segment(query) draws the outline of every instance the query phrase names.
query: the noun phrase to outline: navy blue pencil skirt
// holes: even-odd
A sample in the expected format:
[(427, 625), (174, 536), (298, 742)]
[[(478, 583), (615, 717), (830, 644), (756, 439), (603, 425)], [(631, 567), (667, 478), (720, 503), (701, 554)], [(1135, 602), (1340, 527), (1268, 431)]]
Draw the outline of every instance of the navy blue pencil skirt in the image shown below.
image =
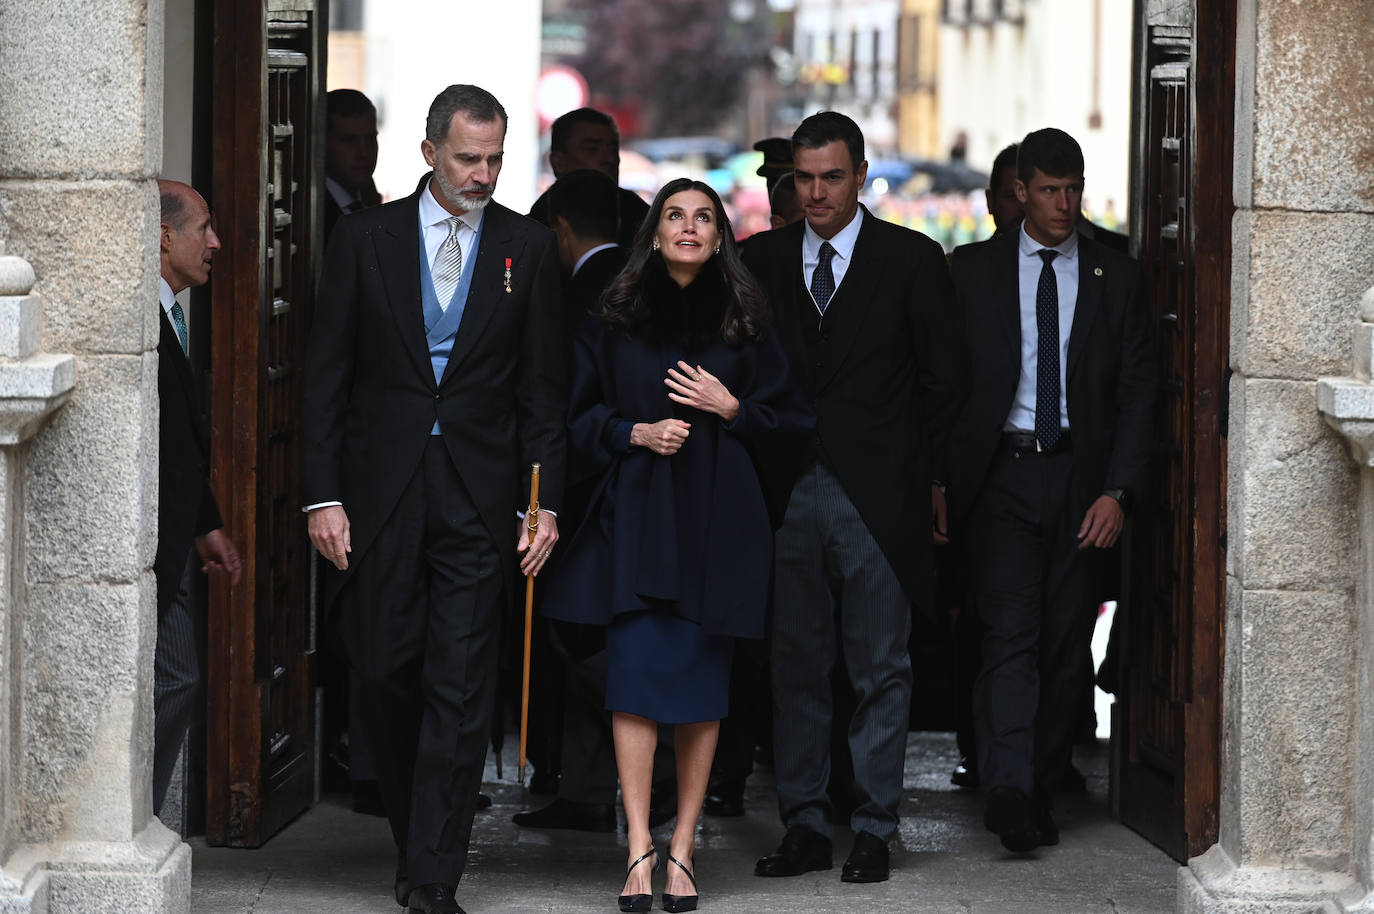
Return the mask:
[(727, 716), (733, 637), (705, 635), (700, 626), (662, 609), (616, 615), (606, 630), (608, 668), (606, 706), (608, 710), (630, 713), (665, 724), (680, 724), (719, 720)]

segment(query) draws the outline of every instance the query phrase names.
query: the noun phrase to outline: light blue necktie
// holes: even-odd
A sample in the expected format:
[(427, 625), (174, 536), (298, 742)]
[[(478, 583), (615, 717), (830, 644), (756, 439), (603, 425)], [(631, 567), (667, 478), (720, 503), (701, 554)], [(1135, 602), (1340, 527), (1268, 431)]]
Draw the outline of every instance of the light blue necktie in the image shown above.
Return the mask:
[(175, 302), (170, 310), (173, 323), (182, 349), (184, 354), (188, 354), (188, 333), (183, 310), (179, 302)]

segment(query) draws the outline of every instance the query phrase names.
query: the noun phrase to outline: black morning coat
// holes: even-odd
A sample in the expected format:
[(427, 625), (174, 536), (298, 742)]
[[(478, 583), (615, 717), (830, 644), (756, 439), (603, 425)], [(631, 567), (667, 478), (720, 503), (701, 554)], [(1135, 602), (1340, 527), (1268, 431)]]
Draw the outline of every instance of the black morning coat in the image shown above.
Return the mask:
[(750, 237), (743, 258), (766, 290), (783, 340), (817, 414), (816, 452), (828, 463), (898, 577), (909, 600), (928, 614), (933, 613), (930, 485), (944, 479), (948, 434), (965, 387), (959, 319), (943, 249), (926, 235), (881, 220), (863, 207), (863, 219), (850, 263), (822, 321), (803, 279), (802, 256), (804, 221)]
[[(1121, 489), (1137, 499), (1143, 495), (1153, 427), (1156, 365), (1149, 336), (1149, 308), (1144, 298), (1140, 266), (1124, 255), (1080, 236), (1078, 295), (1067, 348), (1065, 390), (1072, 446), (1070, 511), (1081, 516), (1105, 490)], [(950, 266), (967, 324), (965, 346), (972, 368), (972, 388), (952, 436), (948, 488), (952, 519), (957, 525), (966, 518), (988, 472), (1014, 399), (1021, 371), (1021, 340), (1018, 256), (1020, 231), (956, 248)]]
[(160, 409), (159, 428), (159, 475), (158, 546), (154, 564), (159, 615), (177, 594), (194, 538), (222, 527), (222, 520), (209, 484), (208, 436), (195, 393), (191, 366), (181, 347), (175, 330), (159, 302), (160, 324), (158, 389)]
[(414, 195), (341, 218), (330, 240), (308, 350), (302, 409), (302, 503), (342, 502), (351, 523), (350, 571), (328, 576), (327, 598), (331, 600), (371, 545), (421, 461), (437, 418), (444, 444), (512, 578), (515, 574), (516, 510), (527, 504), (530, 463), (541, 461), (541, 505), (556, 510), (563, 492), (566, 394), (558, 260), (553, 232), (493, 201), (485, 209), (478, 251), (464, 251), (464, 258), (475, 258), (468, 299), (443, 378), (436, 384), (425, 335), (421, 295), (419, 194), (429, 192), (424, 184)]
[[(644, 292), (650, 307), (649, 321), (632, 335), (594, 318), (585, 323), (574, 344), (569, 420), (570, 477), (598, 477), (586, 519), (564, 549), (563, 561), (550, 580), (542, 612), (566, 621), (606, 625), (615, 615), (671, 604), (671, 611), (702, 626), (707, 635), (762, 637), (772, 561), (772, 534), (781, 517), (794, 472), (786, 468), (809, 438), (814, 420), (776, 334), (769, 332), (762, 341), (730, 346), (720, 336), (727, 287), (713, 260), (685, 290), (668, 278), (660, 255), (652, 255), (645, 269)], [(734, 423), (670, 401), (664, 379), (680, 358), (713, 373), (741, 403)], [(691, 423), (690, 434), (677, 454), (662, 457), (647, 447), (628, 447), (629, 424), (676, 417)]]

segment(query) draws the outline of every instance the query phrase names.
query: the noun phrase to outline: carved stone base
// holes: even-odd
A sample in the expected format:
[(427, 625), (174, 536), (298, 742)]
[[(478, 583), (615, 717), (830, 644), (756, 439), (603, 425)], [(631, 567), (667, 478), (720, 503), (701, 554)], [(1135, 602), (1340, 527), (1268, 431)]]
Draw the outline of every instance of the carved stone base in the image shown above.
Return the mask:
[(1358, 882), (1345, 873), (1321, 872), (1309, 869), (1285, 869), (1266, 867), (1238, 867), (1219, 845), (1214, 846), (1179, 870), (1176, 914), (1374, 914), (1374, 900)]
[(191, 850), (155, 818), (147, 826), (132, 842), (71, 842), (56, 846), (24, 846), (6, 861), (0, 871), (0, 914), (178, 914), (189, 910), (191, 875)]

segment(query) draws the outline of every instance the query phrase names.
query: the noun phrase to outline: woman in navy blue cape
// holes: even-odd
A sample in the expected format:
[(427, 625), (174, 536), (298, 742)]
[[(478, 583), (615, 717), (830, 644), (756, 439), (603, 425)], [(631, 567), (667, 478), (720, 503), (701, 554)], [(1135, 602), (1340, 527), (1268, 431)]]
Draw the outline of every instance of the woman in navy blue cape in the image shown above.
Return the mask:
[(719, 197), (706, 185), (680, 178), (661, 189), (641, 229), (626, 267), (604, 296), (602, 317), (587, 322), (574, 343), (569, 419), (571, 478), (599, 478), (585, 520), (568, 545), (544, 601), (544, 614), (568, 621), (607, 625), (608, 689), (632, 863), (619, 902), (623, 910), (649, 910), (649, 871), (659, 865), (648, 829), (649, 794), (658, 723), (676, 725), (679, 802), (663, 909), (692, 910), (697, 898), (691, 869), (695, 834), (721, 718), (726, 715), (733, 639), (763, 635), (772, 559), (772, 537), (815, 420), (800, 388), (794, 383), (781, 342), (768, 331), (764, 295), (741, 263)]

